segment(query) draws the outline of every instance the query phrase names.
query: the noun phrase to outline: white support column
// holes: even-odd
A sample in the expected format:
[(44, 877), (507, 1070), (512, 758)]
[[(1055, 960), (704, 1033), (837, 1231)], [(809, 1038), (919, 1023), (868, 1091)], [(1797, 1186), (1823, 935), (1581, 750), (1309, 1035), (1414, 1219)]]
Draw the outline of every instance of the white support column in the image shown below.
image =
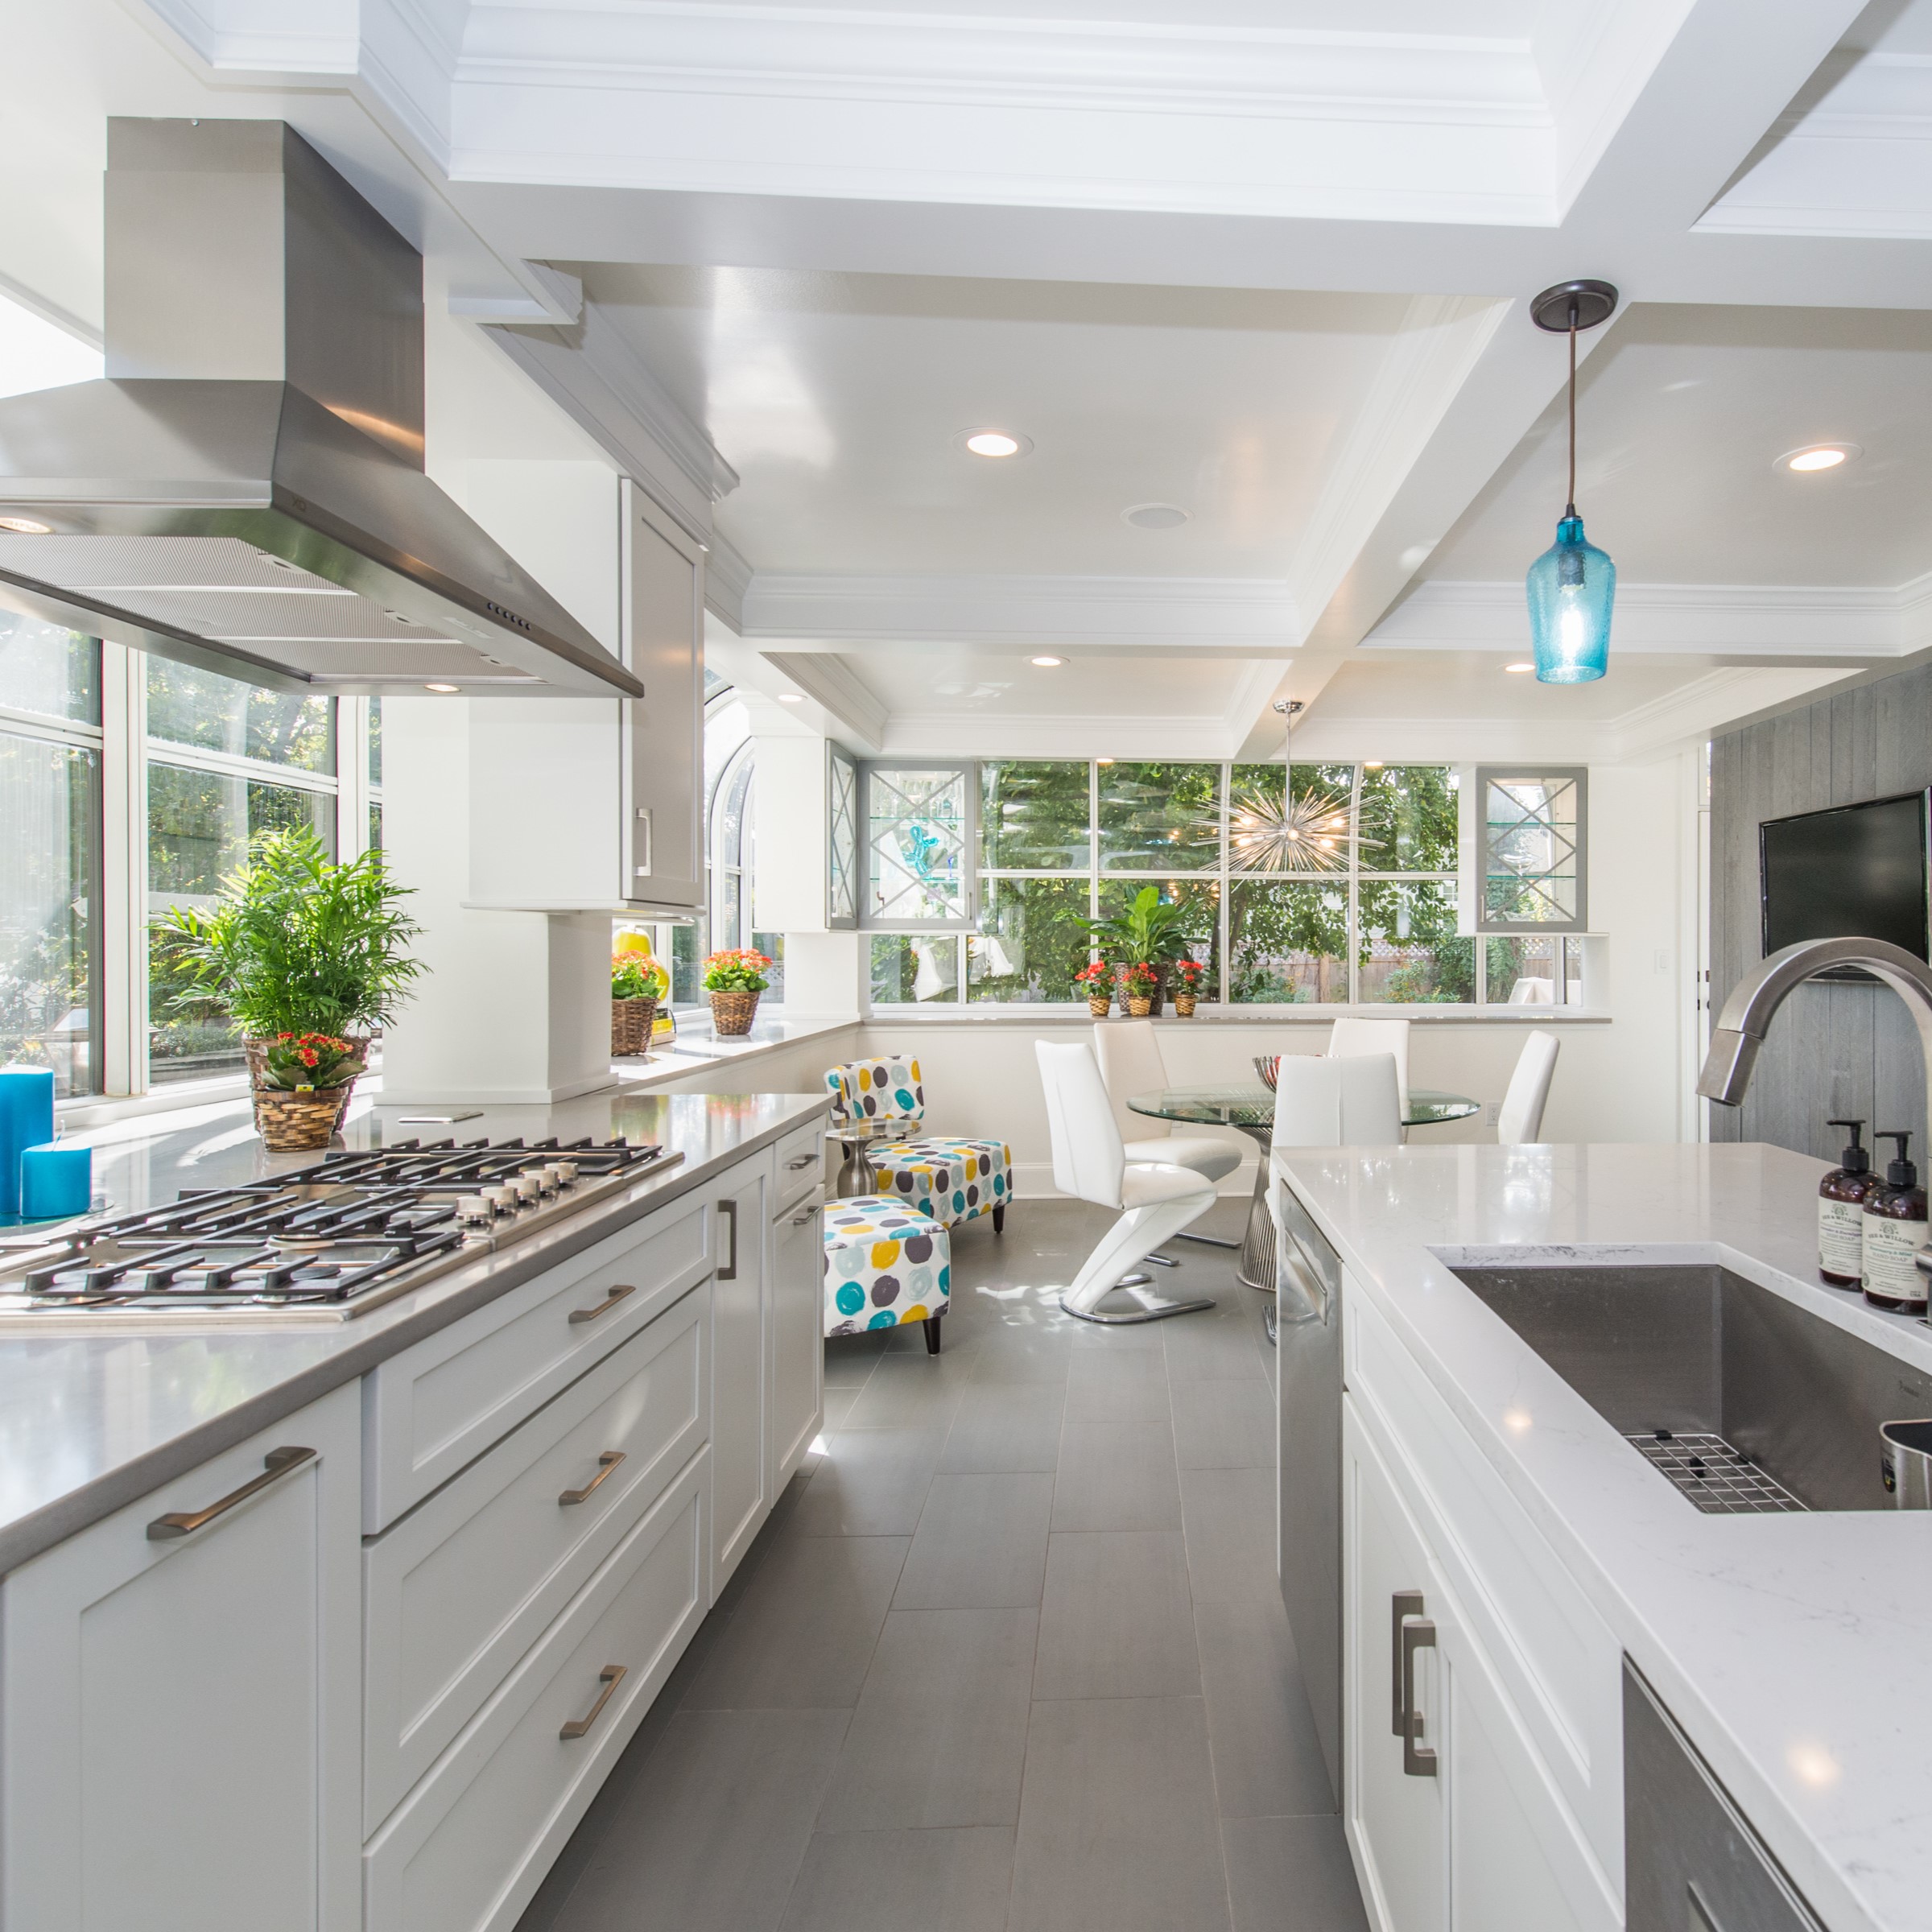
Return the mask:
[(369, 801), (368, 731), (369, 700), (365, 697), (348, 696), (337, 700), (336, 727), (337, 802), (336, 857), (341, 863), (353, 861), (368, 849)]
[(101, 649), (102, 763), (101, 954), (102, 979), (102, 1092), (108, 1097), (135, 1096), (147, 1091), (147, 923), (145, 654), (108, 641)]

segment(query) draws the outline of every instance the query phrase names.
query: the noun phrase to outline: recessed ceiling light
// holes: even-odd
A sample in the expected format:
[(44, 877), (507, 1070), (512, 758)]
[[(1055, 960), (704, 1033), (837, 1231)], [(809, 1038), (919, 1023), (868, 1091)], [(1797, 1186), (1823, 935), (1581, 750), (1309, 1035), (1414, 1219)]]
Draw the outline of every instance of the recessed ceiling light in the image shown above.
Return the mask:
[(1837, 469), (1862, 453), (1860, 446), (1847, 442), (1807, 446), (1785, 452), (1777, 458), (1773, 468), (1781, 468), (1798, 473), (1809, 473)]
[(41, 535), (53, 534), (52, 526), (43, 522), (23, 517), (6, 516), (0, 518), (0, 528), (16, 534)]
[(1123, 520), (1132, 526), (1148, 530), (1166, 530), (1177, 527), (1190, 520), (1190, 513), (1178, 506), (1162, 502), (1150, 502), (1130, 506), (1121, 512)]
[(788, 692), (778, 693), (778, 701), (792, 704), (802, 704), (804, 700), (801, 694)]
[(963, 432), (960, 440), (964, 448), (972, 453), (988, 458), (1007, 458), (1026, 454), (1033, 447), (1028, 439), (1009, 431), (990, 427)]
[(1064, 663), (1060, 657), (1051, 655), (1037, 655), (1030, 659), (1032, 664), (1040, 667), (1059, 667)]
[(1516, 662), (1507, 664), (1503, 667), (1505, 672), (1512, 674), (1528, 674), (1533, 672), (1535, 667), (1532, 662)]
[(452, 684), (436, 683), (426, 684), (424, 687), (428, 691), (440, 694), (454, 694), (459, 691), (459, 687)]

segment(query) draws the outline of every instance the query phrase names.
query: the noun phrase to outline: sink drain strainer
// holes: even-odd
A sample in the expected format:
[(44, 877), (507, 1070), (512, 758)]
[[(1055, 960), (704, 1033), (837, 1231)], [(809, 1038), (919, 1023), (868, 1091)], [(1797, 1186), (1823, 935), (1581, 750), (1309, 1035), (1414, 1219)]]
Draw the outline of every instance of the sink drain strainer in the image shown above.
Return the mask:
[(1715, 1433), (1682, 1434), (1658, 1430), (1625, 1437), (1630, 1444), (1705, 1513), (1757, 1513), (1802, 1512), (1806, 1506), (1744, 1454)]

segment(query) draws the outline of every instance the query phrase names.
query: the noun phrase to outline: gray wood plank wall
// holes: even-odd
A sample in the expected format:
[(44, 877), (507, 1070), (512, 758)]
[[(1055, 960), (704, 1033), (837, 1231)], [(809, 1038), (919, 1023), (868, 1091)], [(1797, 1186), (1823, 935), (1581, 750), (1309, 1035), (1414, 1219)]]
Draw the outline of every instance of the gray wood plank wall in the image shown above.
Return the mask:
[[(1711, 989), (1715, 1009), (1762, 955), (1757, 828), (1764, 819), (1932, 786), (1932, 666), (1842, 693), (1715, 740), (1711, 751)], [(1916, 1030), (1899, 997), (1881, 986), (1811, 984), (1794, 992), (1775, 1018), (1742, 1107), (1711, 1108), (1713, 1138), (1767, 1141), (1835, 1160), (1843, 1137), (1824, 1124), (1833, 1115), (1867, 1118), (1872, 1128), (1911, 1129), (1915, 1160), (1926, 1158), (1926, 1079)]]

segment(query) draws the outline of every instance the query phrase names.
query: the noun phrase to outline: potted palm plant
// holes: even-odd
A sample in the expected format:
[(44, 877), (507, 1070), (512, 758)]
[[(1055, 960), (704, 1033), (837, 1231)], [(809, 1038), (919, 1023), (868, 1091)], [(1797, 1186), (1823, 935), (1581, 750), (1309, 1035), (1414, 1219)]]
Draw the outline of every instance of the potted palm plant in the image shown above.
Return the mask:
[(1128, 970), (1143, 965), (1150, 970), (1146, 994), (1150, 1013), (1158, 1018), (1166, 976), (1171, 965), (1186, 954), (1195, 914), (1191, 906), (1162, 900), (1157, 886), (1142, 886), (1121, 914), (1108, 919), (1087, 921), (1090, 935), (1097, 947)]
[[(378, 851), (336, 865), (313, 829), (305, 827), (258, 836), (245, 865), (228, 877), (212, 910), (173, 908), (155, 924), (152, 940), (181, 989), (171, 1003), (182, 1013), (223, 1014), (239, 1030), (257, 1101), (257, 1128), (266, 1133), (262, 1096), (289, 1093), (307, 1085), (332, 1101), (332, 1117), (317, 1104), (299, 1108), (303, 1124), (279, 1127), (275, 1146), (324, 1146), (340, 1121), (376, 1031), (390, 1021), (424, 968), (407, 950), (421, 929), (401, 908), (410, 890), (394, 882)], [(303, 1043), (319, 1055), (314, 1063), (302, 1060)]]

